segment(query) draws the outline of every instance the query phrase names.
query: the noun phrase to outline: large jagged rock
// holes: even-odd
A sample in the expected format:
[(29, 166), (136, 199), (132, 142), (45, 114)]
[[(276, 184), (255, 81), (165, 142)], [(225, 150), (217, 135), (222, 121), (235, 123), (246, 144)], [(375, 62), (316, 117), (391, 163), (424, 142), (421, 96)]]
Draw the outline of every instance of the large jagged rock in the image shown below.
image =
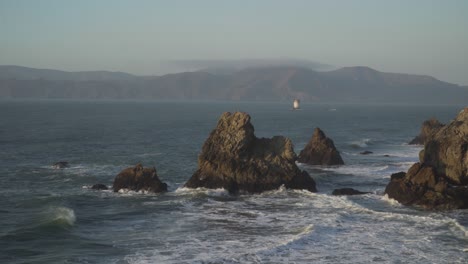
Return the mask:
[(143, 168), (142, 164), (138, 164), (134, 167), (127, 168), (122, 171), (115, 177), (113, 185), (113, 191), (117, 192), (121, 189), (126, 189), (136, 191), (142, 191), (153, 192), (158, 193), (167, 191), (167, 184), (160, 181), (157, 175), (155, 168)]
[(387, 186), (385, 191), (389, 197), (395, 199), (401, 203), (407, 205), (415, 204), (431, 209), (445, 209), (468, 208), (468, 108), (464, 108), (459, 114), (456, 119), (436, 132), (426, 144), (420, 155), (420, 162), (413, 165), (406, 174), (404, 172), (392, 175), (390, 183)]
[(433, 118), (423, 122), (419, 135), (409, 142), (410, 145), (423, 145), (430, 140), (433, 136), (435, 134), (443, 127), (444, 127), (444, 124), (440, 123), (437, 119)]
[(276, 136), (270, 139), (264, 138), (257, 138), (254, 134), (254, 128), (250, 122), (250, 115), (239, 112), (231, 113), (227, 112), (222, 114), (216, 127), (205, 142), (198, 159), (198, 169), (184, 186), (191, 188), (223, 188), (232, 193), (243, 191), (254, 193), (275, 189), (283, 185), (287, 188), (296, 189), (305, 189), (316, 193), (315, 181), (305, 171), (301, 171), (295, 163), (296, 156), (290, 139), (280, 136)]
[(300, 153), (298, 157), (299, 162), (308, 164), (313, 165), (324, 165), (328, 166), (335, 165), (343, 165), (344, 161), (337, 150), (332, 140), (325, 135), (323, 131), (319, 128), (315, 128), (313, 135), (311, 139), (305, 147)]

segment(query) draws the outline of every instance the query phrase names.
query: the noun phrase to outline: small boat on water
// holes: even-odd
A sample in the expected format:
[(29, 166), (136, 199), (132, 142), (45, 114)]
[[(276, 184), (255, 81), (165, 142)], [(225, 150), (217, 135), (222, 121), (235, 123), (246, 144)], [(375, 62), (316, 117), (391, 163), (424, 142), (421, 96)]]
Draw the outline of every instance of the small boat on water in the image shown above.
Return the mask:
[(295, 110), (300, 109), (300, 100), (298, 99), (294, 99), (293, 104), (293, 109)]

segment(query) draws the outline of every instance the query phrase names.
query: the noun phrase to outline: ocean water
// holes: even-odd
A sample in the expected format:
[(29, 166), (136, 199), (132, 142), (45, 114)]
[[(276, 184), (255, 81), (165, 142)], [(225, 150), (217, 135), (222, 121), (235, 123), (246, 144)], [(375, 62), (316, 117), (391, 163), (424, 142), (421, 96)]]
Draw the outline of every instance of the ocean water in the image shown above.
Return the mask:
[[(422, 122), (433, 116), (446, 123), (453, 118), (463, 106), (347, 105), (339, 104), (303, 104), (301, 110), (291, 111), (291, 104), (277, 103), (171, 102), (0, 101), (0, 263), (372, 263), (468, 263), (468, 210), (429, 211), (403, 206), (385, 197), (383, 193), (392, 173), (407, 170), (417, 159), (421, 147), (405, 144), (418, 134)], [(334, 141), (346, 164), (339, 167), (301, 166), (317, 181), (318, 194), (281, 188), (263, 194), (231, 196), (223, 190), (186, 189), (182, 187), (196, 169), (198, 152), (223, 111), (244, 111), (250, 113), (257, 137), (286, 136), (292, 139), (297, 154), (305, 146), (315, 127), (320, 127)], [(91, 184), (102, 183), (111, 186), (114, 177), (120, 170), (138, 163), (156, 167), (160, 178), (169, 185), (169, 192), (164, 194), (100, 191), (90, 190)], [(372, 193), (360, 196), (338, 197), (329, 195), (334, 188), (350, 187)], [(69, 161), (71, 168), (53, 169), (51, 165), (58, 161)], [(373, 151), (370, 155), (359, 155), (364, 150)]]

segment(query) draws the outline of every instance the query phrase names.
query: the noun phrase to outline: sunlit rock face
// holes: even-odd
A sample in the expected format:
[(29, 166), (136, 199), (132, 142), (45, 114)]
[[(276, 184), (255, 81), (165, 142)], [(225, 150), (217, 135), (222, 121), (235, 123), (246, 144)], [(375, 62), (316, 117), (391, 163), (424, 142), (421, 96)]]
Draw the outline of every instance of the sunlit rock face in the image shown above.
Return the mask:
[(468, 208), (468, 108), (464, 108), (458, 115), (455, 120), (440, 129), (425, 143), (425, 147), (420, 154), (420, 162), (415, 164), (406, 173), (393, 174), (390, 182), (387, 186), (385, 191), (389, 197), (395, 199), (404, 204), (409, 205), (413, 204), (432, 209), (445, 209)]
[(245, 113), (239, 112), (231, 113), (227, 112), (222, 114), (215, 129), (211, 133), (205, 142), (198, 159), (198, 169), (184, 186), (191, 188), (224, 188), (231, 193), (242, 191), (253, 193), (257, 193), (278, 188), (283, 185), (287, 188), (308, 190), (312, 192), (316, 191), (315, 182), (305, 171), (301, 171), (295, 163), (296, 157), (292, 143), (289, 139), (282, 136), (276, 136), (272, 138), (257, 138), (254, 134), (254, 128), (250, 121), (251, 117)]

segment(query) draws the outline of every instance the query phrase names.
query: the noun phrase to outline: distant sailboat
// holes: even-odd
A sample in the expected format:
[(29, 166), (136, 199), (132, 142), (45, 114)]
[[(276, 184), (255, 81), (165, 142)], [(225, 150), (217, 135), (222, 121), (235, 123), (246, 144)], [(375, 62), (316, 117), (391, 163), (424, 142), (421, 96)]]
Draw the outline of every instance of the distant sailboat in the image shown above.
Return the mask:
[(294, 99), (293, 104), (293, 109), (295, 110), (300, 109), (300, 100), (298, 99)]

